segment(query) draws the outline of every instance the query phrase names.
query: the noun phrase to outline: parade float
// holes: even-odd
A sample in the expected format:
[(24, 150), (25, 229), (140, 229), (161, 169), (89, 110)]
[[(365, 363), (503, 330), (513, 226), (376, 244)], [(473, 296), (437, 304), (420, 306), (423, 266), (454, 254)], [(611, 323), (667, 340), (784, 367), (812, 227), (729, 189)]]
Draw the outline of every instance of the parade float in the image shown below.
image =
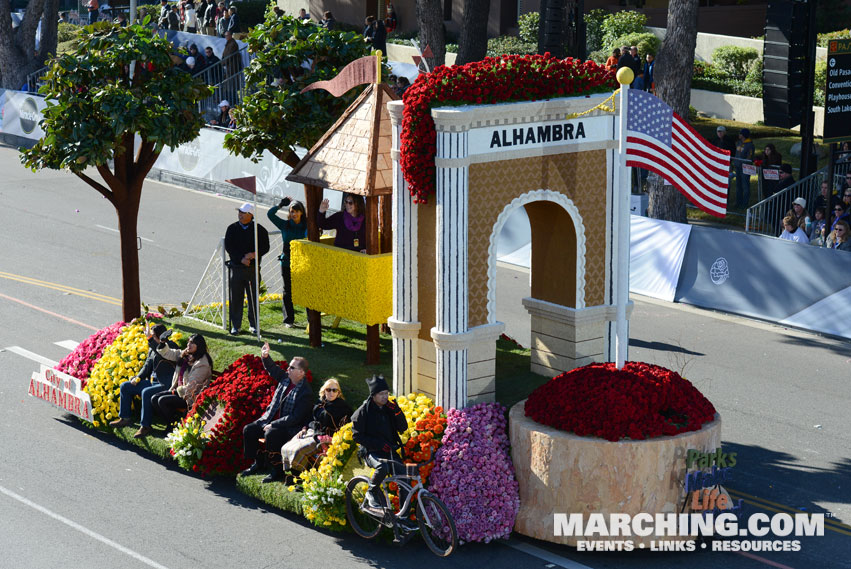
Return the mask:
[[(450, 508), (463, 541), (489, 541), (516, 532), (573, 545), (575, 540), (555, 539), (554, 513), (661, 513), (677, 511), (684, 498), (680, 482), (687, 452), (708, 452), (720, 445), (720, 420), (711, 404), (687, 381), (667, 369), (626, 361), (628, 303), (628, 179), (623, 143), (624, 117), (617, 115), (614, 74), (592, 63), (537, 55), (494, 58), (421, 76), (398, 102), (379, 83), (371, 84), (294, 170), (294, 178), (307, 184), (308, 211), (316, 211), (324, 188), (365, 195), (370, 227), (366, 253), (339, 254), (318, 242), (318, 231), (312, 222), (307, 240), (293, 246), (293, 295), (310, 309), (310, 344), (322, 343), (317, 318), (323, 309), (345, 314), (369, 326), (374, 339), (385, 318), (392, 335), (393, 389), (410, 425), (403, 437), (405, 460), (419, 464), (436, 452), (435, 463), (420, 470), (428, 485)], [(205, 475), (232, 475), (245, 465), (239, 450), (242, 425), (265, 409), (275, 385), (255, 356), (243, 355), (214, 380), (167, 439), (172, 457), (184, 468)], [(553, 379), (510, 411), (510, 425), (496, 398), (496, 341), (505, 328), (496, 318), (496, 240), (512, 211), (526, 209), (532, 232), (531, 297), (522, 300), (532, 324), (530, 370)], [(138, 322), (97, 333), (64, 367), (69, 373), (91, 374), (84, 390), (91, 396), (91, 425), (100, 428), (116, 413), (119, 384), (140, 369), (146, 349)], [(342, 487), (356, 465), (350, 424), (325, 443), (314, 465), (300, 475), (300, 483), (263, 490), (290, 496), (279, 503), (329, 530), (345, 528)], [(342, 266), (362, 277), (364, 287), (348, 303), (307, 277), (315, 270), (330, 275)], [(342, 151), (360, 140), (366, 150), (354, 162)], [(244, 489), (251, 481), (239, 476), (236, 483)]]

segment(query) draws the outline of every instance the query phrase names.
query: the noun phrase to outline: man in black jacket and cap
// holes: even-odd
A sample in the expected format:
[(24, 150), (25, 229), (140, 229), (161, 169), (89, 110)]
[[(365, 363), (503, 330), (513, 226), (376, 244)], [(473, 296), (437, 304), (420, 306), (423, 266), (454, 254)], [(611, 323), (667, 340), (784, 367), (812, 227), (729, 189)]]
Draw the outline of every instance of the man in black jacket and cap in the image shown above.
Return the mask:
[(254, 206), (247, 202), (238, 208), (238, 221), (228, 226), (225, 236), (225, 248), (228, 254), (230, 296), (229, 313), (231, 325), (230, 333), (234, 335), (239, 334), (243, 315), (244, 297), (248, 298), (248, 312), (249, 330), (252, 334), (256, 332), (257, 322), (256, 308), (257, 294), (257, 284), (255, 262), (260, 262), (263, 255), (269, 252), (270, 246), (268, 232), (262, 225), (257, 224), (257, 246), (259, 251), (255, 252), (254, 231)]
[(371, 395), (352, 415), (353, 429), (353, 438), (360, 446), (359, 454), (367, 466), (375, 469), (366, 497), (368, 505), (372, 508), (383, 508), (380, 486), (391, 470), (391, 464), (383, 461), (393, 461), (392, 469), (404, 473), (404, 465), (398, 461), (399, 457), (396, 450), (402, 446), (400, 434), (408, 429), (407, 421), (404, 414), (395, 401), (389, 401), (390, 390), (382, 375), (376, 375), (366, 380)]

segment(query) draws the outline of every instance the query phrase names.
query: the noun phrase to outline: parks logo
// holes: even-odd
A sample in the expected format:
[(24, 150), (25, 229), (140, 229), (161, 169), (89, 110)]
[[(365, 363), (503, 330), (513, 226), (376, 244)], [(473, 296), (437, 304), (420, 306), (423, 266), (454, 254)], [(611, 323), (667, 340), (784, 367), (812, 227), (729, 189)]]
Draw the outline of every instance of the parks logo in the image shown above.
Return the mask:
[(34, 100), (29, 96), (21, 105), (19, 109), (19, 116), (21, 129), (26, 134), (32, 133), (35, 129), (40, 119), (40, 114)]
[(177, 148), (177, 154), (180, 165), (187, 172), (191, 172), (198, 164), (200, 159), (201, 149), (199, 140), (197, 138), (189, 142), (181, 145)]

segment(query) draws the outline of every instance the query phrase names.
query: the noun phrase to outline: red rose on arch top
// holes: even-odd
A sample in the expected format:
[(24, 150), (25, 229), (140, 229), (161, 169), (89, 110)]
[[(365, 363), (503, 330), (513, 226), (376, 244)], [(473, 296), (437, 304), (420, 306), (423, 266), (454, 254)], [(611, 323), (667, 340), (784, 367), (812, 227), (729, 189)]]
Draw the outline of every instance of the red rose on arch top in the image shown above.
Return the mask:
[[(251, 461), (243, 458), (243, 428), (249, 423), (258, 419), (271, 401), (277, 383), (266, 371), (260, 358), (254, 355), (247, 354), (235, 361), (200, 394), (191, 410), (187, 413), (187, 417), (191, 417), (197, 412), (203, 416), (212, 406), (217, 405), (224, 412), (217, 424), (207, 426), (212, 437), (206, 444), (202, 456), (197, 464), (197, 471), (203, 475), (232, 475), (247, 467)], [(277, 361), (278, 365), (286, 369), (287, 361)], [(312, 382), (312, 375), (309, 371), (305, 380)]]
[(675, 372), (661, 367), (640, 362), (626, 362), (622, 370), (617, 370), (614, 363), (591, 364), (562, 374), (541, 386), (530, 395), (525, 406), (525, 414), (536, 422), (581, 436), (599, 437), (611, 441), (624, 439), (641, 440), (699, 430), (703, 425), (713, 421), (716, 413), (714, 406), (688, 381)]
[(443, 106), (491, 104), (518, 101), (529, 101), (613, 91), (618, 87), (614, 72), (591, 61), (584, 62), (571, 58), (559, 60), (546, 53), (542, 55), (506, 55), (497, 58), (491, 57), (461, 66), (440, 66), (431, 73), (420, 75), (412, 86), (407, 89), (403, 97), (404, 107), (400, 146), (401, 151), (400, 164), (411, 193), (416, 202), (424, 203), (435, 190), (435, 166), (436, 132), (431, 113), (431, 108)]

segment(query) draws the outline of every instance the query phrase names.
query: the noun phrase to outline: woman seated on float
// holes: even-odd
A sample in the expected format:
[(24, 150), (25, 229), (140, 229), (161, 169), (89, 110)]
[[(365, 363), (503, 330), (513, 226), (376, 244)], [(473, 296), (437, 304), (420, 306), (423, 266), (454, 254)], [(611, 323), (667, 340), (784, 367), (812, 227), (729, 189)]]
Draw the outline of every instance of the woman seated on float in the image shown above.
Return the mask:
[(289, 471), (293, 477), (308, 466), (308, 461), (320, 447), (319, 436), (331, 436), (350, 420), (353, 410), (344, 399), (338, 380), (331, 378), (321, 385), (319, 403), (313, 407), (313, 421), (281, 447), (282, 464), (284, 472)]
[(363, 197), (354, 194), (344, 193), (343, 198), (344, 210), (336, 213), (326, 218), (326, 213), (329, 207), (329, 200), (325, 199), (321, 202), (317, 219), (318, 225), (322, 230), (336, 230), (334, 246), (360, 252), (366, 254), (365, 205)]
[[(163, 340), (157, 349), (158, 353), (165, 359), (176, 363), (172, 383), (168, 391), (157, 393), (152, 399), (152, 408), (169, 423), (179, 420), (194, 404), (197, 397), (210, 382), (212, 375), (213, 361), (207, 349), (205, 338), (199, 334), (194, 334), (189, 339), (187, 346), (184, 350), (172, 349)], [(146, 431), (141, 428), (138, 437), (145, 436), (150, 433), (150, 428)]]

